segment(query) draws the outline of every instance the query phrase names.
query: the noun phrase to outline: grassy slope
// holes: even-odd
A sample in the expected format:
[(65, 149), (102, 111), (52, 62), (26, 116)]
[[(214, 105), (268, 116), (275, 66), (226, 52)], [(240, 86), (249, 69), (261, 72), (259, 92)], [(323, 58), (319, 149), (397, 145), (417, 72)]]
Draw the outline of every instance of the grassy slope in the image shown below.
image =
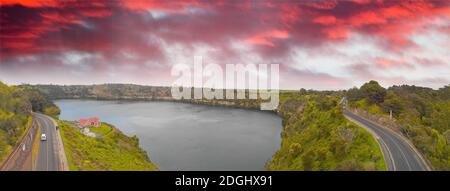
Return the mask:
[(296, 93), (282, 93), (280, 101), (280, 112), (283, 117), (283, 131), (281, 148), (275, 153), (271, 161), (266, 164), (267, 170), (385, 170), (386, 166), (380, 149), (374, 138), (365, 130), (346, 120), (343, 116), (339, 106), (337, 106), (337, 98), (330, 96), (322, 97), (315, 95), (309, 95), (301, 96)]
[(101, 129), (101, 133), (106, 133), (105, 129), (111, 129), (111, 131), (103, 136), (98, 138), (94, 138), (86, 136), (66, 122), (60, 120), (59, 125), (61, 129), (61, 134), (71, 170), (159, 170), (149, 159), (145, 151), (140, 148), (136, 137), (128, 137), (115, 128), (103, 123)]
[(89, 128), (91, 132), (96, 133), (98, 135), (103, 136), (108, 135), (108, 134), (113, 132), (114, 130), (114, 128), (110, 125), (105, 123), (101, 123), (100, 127)]

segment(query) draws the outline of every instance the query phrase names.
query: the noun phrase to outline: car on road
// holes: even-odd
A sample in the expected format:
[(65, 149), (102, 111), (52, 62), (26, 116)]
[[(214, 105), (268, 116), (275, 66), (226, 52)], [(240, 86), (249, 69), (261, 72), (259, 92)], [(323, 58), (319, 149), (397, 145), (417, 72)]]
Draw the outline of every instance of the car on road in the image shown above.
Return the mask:
[(46, 135), (47, 134), (42, 134), (41, 137), (41, 141), (46, 141), (47, 140)]

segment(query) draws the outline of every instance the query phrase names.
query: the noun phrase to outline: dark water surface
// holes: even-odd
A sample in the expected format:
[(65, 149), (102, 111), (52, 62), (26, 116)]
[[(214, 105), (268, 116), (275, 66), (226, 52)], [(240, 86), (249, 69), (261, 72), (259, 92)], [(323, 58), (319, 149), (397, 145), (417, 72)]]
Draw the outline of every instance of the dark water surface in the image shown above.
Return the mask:
[(167, 102), (135, 102), (80, 100), (58, 100), (54, 102), (61, 108), (61, 119), (72, 120), (96, 116), (100, 118), (100, 120), (114, 125), (127, 135), (137, 135), (140, 141), (140, 146), (148, 152), (152, 161), (162, 170), (264, 170), (264, 165), (279, 148), (281, 141), (280, 133), (282, 129), (281, 118), (272, 113), (230, 108)]

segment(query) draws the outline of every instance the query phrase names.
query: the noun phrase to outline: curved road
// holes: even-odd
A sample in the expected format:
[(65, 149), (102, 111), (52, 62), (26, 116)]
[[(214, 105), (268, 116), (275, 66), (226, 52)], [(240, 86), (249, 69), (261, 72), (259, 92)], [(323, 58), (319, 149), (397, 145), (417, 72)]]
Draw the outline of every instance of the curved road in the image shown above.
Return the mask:
[(388, 169), (394, 171), (425, 171), (430, 170), (423, 158), (418, 151), (415, 150), (412, 145), (407, 142), (407, 140), (400, 135), (393, 131), (387, 128), (378, 125), (354, 114), (349, 111), (344, 109), (343, 113), (345, 117), (363, 127), (369, 130), (374, 135), (381, 147)]
[(56, 171), (60, 170), (59, 167), (60, 162), (58, 150), (57, 146), (57, 138), (56, 127), (51, 118), (43, 114), (35, 113), (36, 119), (40, 125), (41, 130), (41, 134), (46, 134), (47, 140), (45, 141), (40, 141), (38, 152), (36, 167), (36, 170), (41, 171)]
[[(44, 171), (52, 171), (67, 170), (68, 168), (67, 161), (59, 133), (56, 129), (56, 122), (48, 116), (33, 112), (33, 122), (31, 127), (26, 133), (24, 137), (18, 144), (3, 165), (0, 170), (11, 171), (29, 171), (33, 170)], [(33, 148), (36, 139), (39, 140), (36, 160), (33, 157)], [(46, 134), (47, 140), (45, 141), (40, 140), (42, 133)], [(41, 134), (37, 134), (39, 127)]]

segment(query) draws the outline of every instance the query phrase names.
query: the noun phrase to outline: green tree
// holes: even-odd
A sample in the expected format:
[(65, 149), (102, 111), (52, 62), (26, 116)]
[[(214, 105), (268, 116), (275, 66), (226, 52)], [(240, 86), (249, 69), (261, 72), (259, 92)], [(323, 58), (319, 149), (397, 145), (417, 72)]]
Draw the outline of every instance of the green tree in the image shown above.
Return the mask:
[(356, 87), (354, 87), (350, 89), (346, 92), (346, 94), (348, 101), (357, 101), (362, 99), (363, 98), (363, 94), (362, 96), (361, 91)]
[(448, 130), (450, 129), (450, 101), (446, 101), (448, 102), (439, 102), (435, 104), (434, 109), (431, 115), (431, 126), (436, 129), (440, 132), (443, 133)]
[(303, 88), (301, 88), (299, 92), (300, 95), (307, 95), (307, 90)]
[(398, 96), (394, 93), (390, 91), (388, 91), (385, 97), (385, 99), (383, 103), (382, 102), (382, 107), (384, 108), (386, 112), (390, 112), (388, 111), (392, 110), (394, 116), (398, 116), (404, 109), (404, 105), (405, 105), (399, 96)]
[(363, 96), (367, 98), (370, 104), (378, 104), (383, 102), (386, 94), (386, 89), (380, 86), (379, 83), (373, 80), (371, 80), (371, 81), (361, 86), (360, 90)]

